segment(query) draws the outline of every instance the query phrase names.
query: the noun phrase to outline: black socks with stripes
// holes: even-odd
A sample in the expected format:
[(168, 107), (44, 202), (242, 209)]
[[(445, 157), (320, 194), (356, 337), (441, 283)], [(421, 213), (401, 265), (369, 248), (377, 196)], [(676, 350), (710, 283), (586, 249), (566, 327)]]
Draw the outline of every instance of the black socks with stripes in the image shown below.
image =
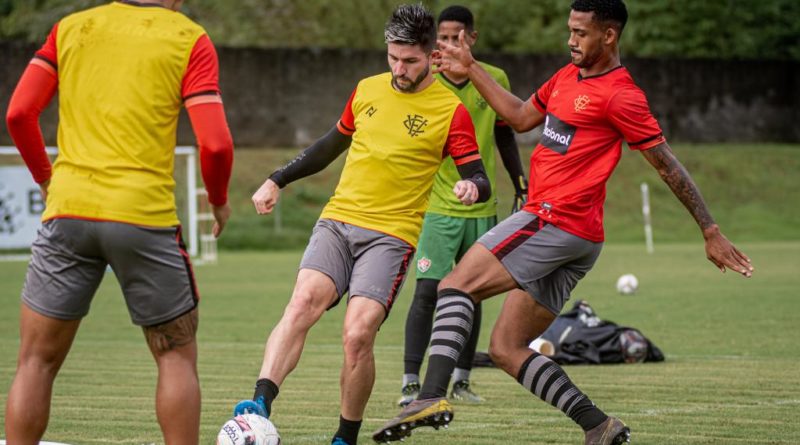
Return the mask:
[(545, 356), (533, 351), (531, 356), (524, 362), (517, 377), (518, 382), (531, 392), (543, 400), (559, 409), (581, 426), (584, 431), (588, 431), (605, 421), (607, 416), (590, 401), (572, 382), (560, 366)]
[(470, 336), (474, 313), (474, 304), (472, 299), (468, 294), (456, 289), (445, 289), (438, 292), (435, 318), (432, 331), (429, 352), (428, 365), (423, 386), (418, 399), (427, 399), (445, 396), (451, 375), (454, 369), (460, 353)]

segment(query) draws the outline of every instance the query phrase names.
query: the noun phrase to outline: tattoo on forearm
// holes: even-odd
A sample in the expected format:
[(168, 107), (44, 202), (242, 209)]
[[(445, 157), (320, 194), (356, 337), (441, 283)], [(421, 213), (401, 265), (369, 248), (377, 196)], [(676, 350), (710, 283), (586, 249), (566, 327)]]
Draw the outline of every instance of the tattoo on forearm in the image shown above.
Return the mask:
[(706, 229), (715, 223), (708, 209), (698, 188), (685, 168), (666, 146), (654, 148), (648, 151), (652, 162), (656, 166), (661, 177), (687, 209), (699, 225), (701, 229)]

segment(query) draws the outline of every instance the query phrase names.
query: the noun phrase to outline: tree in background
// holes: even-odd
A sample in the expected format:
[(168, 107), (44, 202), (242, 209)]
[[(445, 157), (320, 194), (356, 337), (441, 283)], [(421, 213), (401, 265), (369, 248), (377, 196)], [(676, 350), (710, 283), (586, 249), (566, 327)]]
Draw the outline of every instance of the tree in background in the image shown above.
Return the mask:
[[(622, 38), (626, 54), (649, 57), (755, 58), (800, 60), (800, 0), (628, 0), (631, 21)], [(187, 0), (183, 12), (204, 23), (213, 40), (219, 45), (246, 47), (333, 47), (363, 49), (383, 48), (382, 34), (383, 20), (401, 0)], [(564, 54), (567, 34), (565, 17), (569, 9), (570, 0), (425, 0), (425, 4), (435, 12), (453, 4), (463, 4), (474, 11), (482, 32), (477, 51)], [(41, 42), (55, 21), (70, 12), (103, 3), (108, 0), (0, 0), (0, 38)]]

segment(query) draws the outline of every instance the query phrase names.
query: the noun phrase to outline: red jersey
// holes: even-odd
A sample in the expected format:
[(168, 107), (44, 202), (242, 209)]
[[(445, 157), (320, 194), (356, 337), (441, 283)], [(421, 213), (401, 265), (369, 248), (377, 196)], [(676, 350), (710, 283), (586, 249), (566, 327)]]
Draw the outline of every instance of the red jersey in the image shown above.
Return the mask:
[(657, 122), (651, 113), (645, 95), (634, 82), (627, 69), (621, 66), (601, 75), (582, 78), (576, 65), (570, 64), (561, 69), (538, 90), (530, 99), (535, 107), (546, 116), (543, 134), (531, 157), (529, 189), (529, 199), (524, 209), (568, 232), (594, 242), (604, 241), (603, 220), (603, 206), (606, 194), (605, 185), (621, 156), (621, 143), (624, 138), (631, 150), (646, 150), (664, 142), (665, 138)]

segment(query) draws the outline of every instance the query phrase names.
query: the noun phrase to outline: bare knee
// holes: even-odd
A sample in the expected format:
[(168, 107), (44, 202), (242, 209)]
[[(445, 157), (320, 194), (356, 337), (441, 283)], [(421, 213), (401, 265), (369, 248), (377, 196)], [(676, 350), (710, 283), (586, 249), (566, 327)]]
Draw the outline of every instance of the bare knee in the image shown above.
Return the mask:
[(361, 324), (357, 324), (352, 326), (346, 326), (343, 333), (343, 344), (345, 356), (351, 363), (360, 361), (371, 355), (375, 338), (376, 332), (367, 326)]
[(152, 326), (147, 326), (142, 328), (149, 347), (151, 351), (155, 356), (159, 356), (165, 353), (194, 343), (198, 326), (198, 309), (196, 308), (168, 322)]
[(298, 287), (294, 292), (290, 301), (286, 308), (283, 316), (284, 320), (294, 326), (299, 327), (310, 328), (322, 315), (330, 304), (327, 298), (318, 291), (310, 287)]

